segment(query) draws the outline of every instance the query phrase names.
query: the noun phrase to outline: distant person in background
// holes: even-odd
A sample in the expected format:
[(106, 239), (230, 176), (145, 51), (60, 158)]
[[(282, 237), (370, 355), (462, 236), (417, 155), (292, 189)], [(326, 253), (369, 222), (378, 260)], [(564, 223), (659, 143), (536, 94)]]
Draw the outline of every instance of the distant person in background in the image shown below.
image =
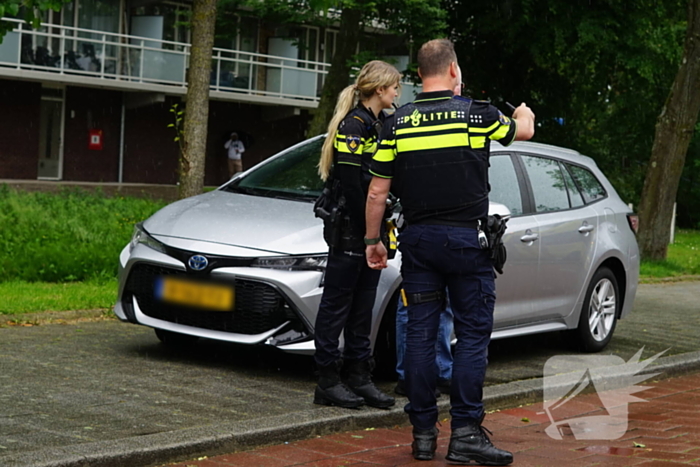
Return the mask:
[(238, 138), (238, 133), (232, 132), (229, 140), (225, 143), (225, 147), (228, 151), (228, 162), (229, 176), (232, 177), (237, 173), (242, 171), (242, 161), (241, 156), (244, 151), (245, 153), (245, 148), (242, 142)]

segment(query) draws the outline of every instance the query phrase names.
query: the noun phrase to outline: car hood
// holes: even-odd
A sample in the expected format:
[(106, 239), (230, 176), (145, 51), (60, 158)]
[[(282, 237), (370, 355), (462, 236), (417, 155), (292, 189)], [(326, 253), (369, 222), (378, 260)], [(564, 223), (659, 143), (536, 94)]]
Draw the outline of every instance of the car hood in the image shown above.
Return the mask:
[(322, 221), (313, 215), (313, 206), (310, 202), (288, 200), (233, 193), (217, 190), (212, 192), (181, 200), (166, 206), (143, 223), (144, 227), (149, 234), (157, 235), (162, 242), (164, 237), (202, 241), (247, 248), (282, 254), (304, 254), (325, 253), (328, 249), (323, 239), (322, 230), (323, 226)]

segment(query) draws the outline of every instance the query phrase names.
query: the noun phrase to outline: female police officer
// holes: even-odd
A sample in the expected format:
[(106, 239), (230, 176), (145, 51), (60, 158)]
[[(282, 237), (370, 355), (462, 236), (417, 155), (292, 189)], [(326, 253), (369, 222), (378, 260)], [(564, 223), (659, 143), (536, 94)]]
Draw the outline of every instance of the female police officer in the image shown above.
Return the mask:
[[(319, 164), (319, 173), (323, 181), (334, 178), (334, 197), (340, 201), (339, 222), (325, 221), (324, 234), (330, 248), (323, 293), (315, 324), (315, 359), (319, 372), (318, 384), (315, 390), (314, 403), (352, 408), (365, 404), (375, 407), (387, 408), (395, 404), (394, 399), (381, 391), (372, 383), (371, 372), (374, 366), (371, 351), (370, 337), (373, 308), (380, 271), (369, 269), (364, 257), (365, 206), (367, 191), (371, 177), (368, 171), (372, 156), (376, 150), (378, 133), (383, 117), (383, 109), (390, 108), (398, 93), (400, 74), (393, 66), (381, 61), (371, 61), (364, 66), (353, 84), (341, 92), (330, 124)], [(342, 359), (339, 347), (340, 331), (344, 332), (345, 343)], [(341, 381), (340, 374), (341, 366), (347, 373), (345, 384)]]

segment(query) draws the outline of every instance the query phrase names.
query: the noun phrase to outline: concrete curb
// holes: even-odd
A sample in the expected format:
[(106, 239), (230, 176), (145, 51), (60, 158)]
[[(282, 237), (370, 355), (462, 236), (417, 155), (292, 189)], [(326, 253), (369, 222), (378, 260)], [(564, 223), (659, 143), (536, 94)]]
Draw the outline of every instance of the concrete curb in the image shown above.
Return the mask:
[[(391, 410), (365, 409), (354, 411), (336, 408), (328, 408), (319, 419), (317, 411), (300, 414), (286, 415), (241, 423), (233, 423), (214, 426), (209, 425), (175, 432), (162, 433), (101, 442), (35, 451), (12, 459), (0, 457), (0, 464), (7, 467), (29, 466), (38, 467), (88, 467), (98, 465), (106, 467), (141, 466), (152, 466), (206, 455), (210, 456), (223, 454), (263, 445), (278, 444), (336, 432), (356, 430), (373, 427), (383, 427), (408, 423), (402, 405), (402, 400)], [(484, 399), (489, 409), (501, 409), (540, 401), (543, 393), (543, 378), (537, 378), (485, 387)], [(695, 370), (700, 368), (700, 351), (659, 358), (645, 373), (662, 373), (655, 379), (661, 379)], [(443, 396), (438, 402), (441, 418), (449, 414), (449, 400)]]

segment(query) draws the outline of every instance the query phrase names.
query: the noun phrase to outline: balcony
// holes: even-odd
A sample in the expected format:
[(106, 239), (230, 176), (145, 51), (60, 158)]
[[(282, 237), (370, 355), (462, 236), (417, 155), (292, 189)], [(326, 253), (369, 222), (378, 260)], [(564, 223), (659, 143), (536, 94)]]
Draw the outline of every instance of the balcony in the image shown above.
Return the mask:
[[(186, 94), (186, 77), (189, 64), (190, 44), (43, 23), (38, 30), (31, 29), (21, 20), (2, 18), (0, 21), (13, 23), (14, 27), (4, 38), (0, 46), (0, 77), (55, 82), (79, 86), (94, 86), (126, 91), (153, 92), (177, 95)], [(314, 108), (318, 105), (321, 87), (331, 64), (293, 58), (215, 48), (212, 54), (211, 99)]]

